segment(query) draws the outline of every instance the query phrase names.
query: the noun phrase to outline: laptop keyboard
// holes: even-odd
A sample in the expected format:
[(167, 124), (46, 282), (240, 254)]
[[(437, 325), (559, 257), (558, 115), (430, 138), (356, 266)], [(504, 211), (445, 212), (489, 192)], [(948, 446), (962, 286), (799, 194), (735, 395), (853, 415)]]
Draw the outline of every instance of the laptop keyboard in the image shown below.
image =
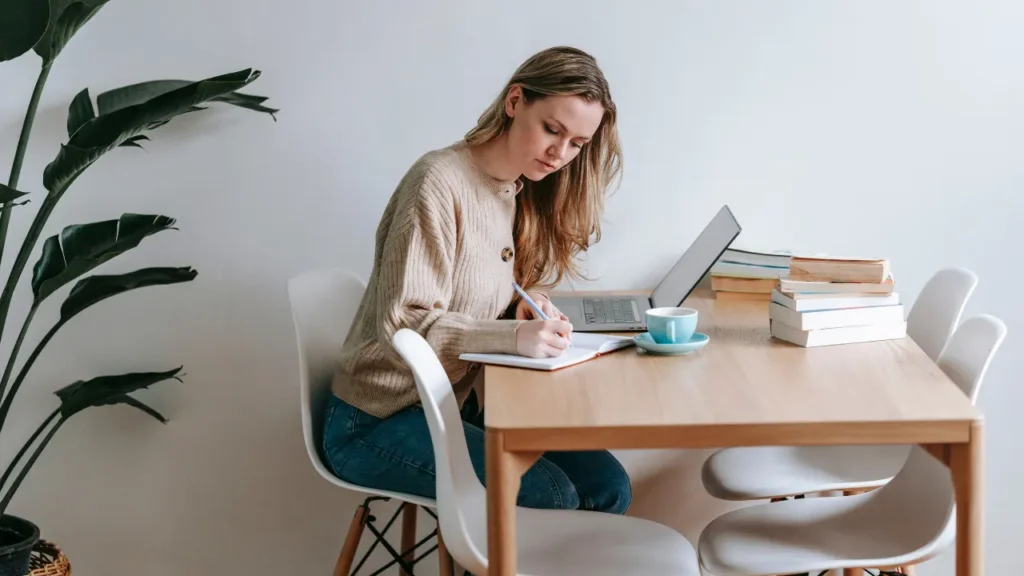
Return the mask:
[(584, 298), (583, 303), (585, 323), (590, 324), (631, 324), (639, 321), (639, 314), (635, 299), (618, 299), (614, 298), (602, 299)]

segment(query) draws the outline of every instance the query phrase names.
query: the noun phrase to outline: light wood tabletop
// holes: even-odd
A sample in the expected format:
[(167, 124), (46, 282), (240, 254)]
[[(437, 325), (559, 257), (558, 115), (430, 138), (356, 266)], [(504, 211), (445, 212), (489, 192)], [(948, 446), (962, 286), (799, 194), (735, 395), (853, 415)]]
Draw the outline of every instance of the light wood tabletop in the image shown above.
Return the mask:
[(957, 487), (958, 521), (957, 576), (982, 574), (981, 415), (962, 392), (911, 339), (811, 348), (803, 348), (770, 338), (766, 302), (720, 301), (701, 289), (683, 304), (699, 311), (698, 330), (711, 336), (709, 346), (685, 356), (653, 356), (631, 347), (553, 373), (488, 365), (484, 368), (487, 436), (488, 544), (490, 574), (515, 575), (514, 506), (521, 476), (544, 451), (591, 449), (707, 448), (761, 445), (923, 444), (950, 467)]

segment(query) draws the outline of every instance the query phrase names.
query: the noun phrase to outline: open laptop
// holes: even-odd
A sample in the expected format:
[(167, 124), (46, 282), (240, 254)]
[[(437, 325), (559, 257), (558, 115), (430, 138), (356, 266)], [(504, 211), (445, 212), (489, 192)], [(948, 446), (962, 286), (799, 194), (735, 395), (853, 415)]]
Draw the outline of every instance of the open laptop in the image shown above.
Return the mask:
[(561, 297), (552, 297), (552, 303), (572, 322), (574, 331), (591, 332), (646, 331), (646, 311), (653, 308), (680, 306), (710, 269), (741, 232), (741, 228), (728, 206), (724, 206), (711, 221), (649, 296), (640, 296), (612, 293), (598, 297), (577, 296)]

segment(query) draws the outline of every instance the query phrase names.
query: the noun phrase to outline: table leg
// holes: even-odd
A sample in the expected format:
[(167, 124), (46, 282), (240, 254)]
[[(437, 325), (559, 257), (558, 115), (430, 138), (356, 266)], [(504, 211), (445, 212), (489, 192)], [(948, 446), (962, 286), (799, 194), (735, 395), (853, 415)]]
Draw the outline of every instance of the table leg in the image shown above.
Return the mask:
[(984, 506), (983, 493), (984, 470), (983, 447), (983, 421), (977, 420), (971, 425), (969, 442), (949, 445), (949, 464), (955, 488), (957, 510), (956, 569), (956, 576), (982, 576), (984, 568), (983, 529)]
[(487, 551), (489, 576), (516, 576), (516, 570), (516, 502), (522, 475), (539, 457), (541, 453), (513, 453), (505, 450), (503, 433), (499, 430), (486, 429), (486, 478), (488, 533)]

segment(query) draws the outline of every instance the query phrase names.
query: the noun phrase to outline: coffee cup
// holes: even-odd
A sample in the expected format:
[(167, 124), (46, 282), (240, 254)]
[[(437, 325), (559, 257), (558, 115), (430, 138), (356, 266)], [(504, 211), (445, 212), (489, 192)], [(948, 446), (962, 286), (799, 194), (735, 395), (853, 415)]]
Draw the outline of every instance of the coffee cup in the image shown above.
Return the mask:
[(690, 308), (674, 307), (663, 307), (646, 310), (646, 318), (648, 331), (654, 341), (659, 344), (676, 344), (688, 342), (692, 339), (697, 327), (698, 311)]

